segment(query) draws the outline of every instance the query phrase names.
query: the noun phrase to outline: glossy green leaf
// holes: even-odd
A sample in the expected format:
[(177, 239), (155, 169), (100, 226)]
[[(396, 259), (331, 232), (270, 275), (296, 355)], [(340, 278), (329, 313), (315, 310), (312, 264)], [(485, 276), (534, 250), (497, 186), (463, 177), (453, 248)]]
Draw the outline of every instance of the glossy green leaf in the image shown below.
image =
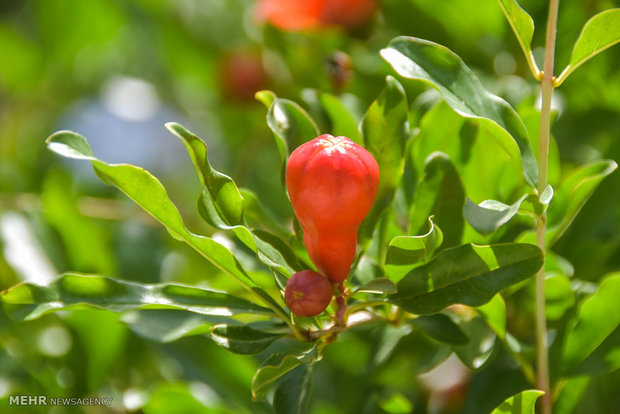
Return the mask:
[(419, 133), (412, 142), (411, 155), (413, 165), (418, 176), (424, 176), (423, 168), (428, 157), (435, 152), (442, 152), (449, 157), (458, 173), (466, 194), (472, 200), (494, 199), (503, 200), (524, 192), (524, 182), (518, 146), (508, 134), (497, 134), (491, 123), (463, 117), (456, 113), (445, 101), (440, 101), (425, 114), (421, 120)]
[(398, 81), (392, 77), (388, 75), (385, 87), (377, 99), (371, 105), (363, 118), (361, 127), (362, 131), (364, 146), (376, 159), (380, 169), (380, 180), (378, 192), (372, 208), (359, 231), (360, 237), (371, 238), (375, 227), (382, 213), (391, 203), (394, 197), (394, 192), (400, 183), (404, 170), (404, 154), (406, 142), (409, 135), (408, 112), (408, 105), (405, 91)]
[(420, 236), (397, 236), (390, 241), (387, 251), (385, 265), (385, 273), (391, 280), (398, 281), (411, 270), (418, 266), (427, 262), (432, 258), (435, 251), (443, 242), (443, 235), (440, 229), (433, 222), (432, 217), (429, 217), (430, 228), (428, 232)]
[(541, 216), (547, 209), (554, 195), (554, 190), (551, 185), (547, 185), (540, 196), (534, 194), (530, 194), (526, 196), (519, 207), (519, 212), (521, 213), (530, 215), (536, 218)]
[(185, 242), (222, 271), (233, 277), (246, 287), (256, 287), (255, 283), (248, 275), (237, 260), (227, 248), (212, 239), (192, 233), (184, 225), (183, 220), (177, 208), (170, 200), (163, 185), (157, 179), (144, 169), (129, 164), (108, 164), (94, 157), (87, 141), (83, 136), (71, 131), (59, 131), (49, 137), (46, 141), (50, 150), (69, 158), (89, 161), (99, 176), (108, 183), (118, 188), (136, 203), (166, 227), (168, 231), (174, 238)]
[(213, 316), (173, 309), (140, 309), (126, 312), (122, 314), (121, 320), (128, 325), (133, 332), (143, 337), (160, 342), (171, 342), (187, 336), (198, 335), (208, 333), (209, 329), (213, 324), (224, 323), (233, 323), (231, 318), (224, 316)]
[(263, 399), (270, 386), (278, 379), (295, 368), (302, 364), (311, 364), (321, 359), (318, 355), (316, 346), (304, 353), (298, 354), (274, 354), (263, 363), (256, 372), (252, 381), (252, 394), (255, 399)]
[(425, 163), (424, 175), (417, 187), (410, 213), (410, 233), (417, 234), (422, 233), (424, 227), (429, 216), (434, 216), (434, 222), (443, 230), (443, 246), (448, 247), (460, 244), (464, 225), (464, 220), (462, 212), (465, 201), (465, 194), (459, 175), (450, 159), (443, 153), (436, 152), (429, 155)]
[(206, 144), (198, 137), (177, 123), (167, 123), (166, 127), (183, 142), (192, 160), (203, 187), (198, 205), (198, 209), (202, 217), (213, 226), (221, 229), (232, 230), (240, 240), (256, 253), (260, 261), (270, 267), (278, 270), (288, 276), (301, 268), (294, 254), (289, 247), (275, 236), (265, 231), (251, 231), (246, 225), (244, 210), (245, 201), (233, 180), (229, 177), (213, 169), (208, 161)]
[(568, 334), (565, 342), (564, 359), (564, 366), (566, 373), (574, 368), (591, 354), (620, 324), (620, 279), (620, 273), (614, 273), (604, 279), (595, 293), (581, 303), (579, 308), (575, 325)]
[(620, 42), (620, 8), (616, 8), (604, 11), (592, 17), (584, 26), (574, 46), (569, 64), (558, 77), (557, 81), (557, 85), (561, 84), (572, 72), (588, 60), (599, 53), (612, 46)]
[(448, 316), (443, 314), (436, 314), (434, 315), (421, 316), (412, 320), (411, 322), (413, 326), (419, 329), (437, 341), (449, 344), (458, 345), (463, 345), (469, 342), (469, 339), (456, 323)]
[(216, 325), (211, 328), (210, 336), (213, 341), (220, 346), (231, 352), (239, 354), (256, 354), (263, 351), (268, 347), (276, 340), (284, 335), (274, 333), (266, 332), (252, 328), (246, 325)]
[(374, 279), (356, 289), (352, 294), (363, 293), (386, 294), (393, 294), (397, 292), (397, 288), (395, 284), (390, 279), (382, 277)]
[(489, 302), (476, 308), (476, 310), (483, 318), (489, 326), (502, 340), (506, 334), (506, 306), (501, 294), (496, 294)]
[(534, 32), (534, 23), (530, 15), (522, 8), (520, 6), (516, 0), (497, 0), (516, 37), (533, 74), (538, 78), (540, 71), (535, 62), (531, 49), (531, 44)]
[(424, 81), (437, 89), (448, 104), (459, 114), (468, 118), (478, 118), (486, 120), (496, 135), (509, 134), (519, 147), (525, 178), (532, 187), (536, 187), (537, 177), (537, 166), (534, 154), (529, 144), (527, 129), (513, 108), (502, 99), (485, 90), (478, 79), (459, 57), (445, 47), (429, 41), (411, 37), (397, 37), (390, 42), (389, 46), (381, 51), (382, 56), (396, 71), (400, 75), (406, 78)]
[(305, 414), (308, 410), (312, 389), (312, 382), (313, 366), (309, 364), (304, 364), (294, 369), (280, 380), (275, 390), (273, 402), (273, 406), (275, 414)]
[(388, 297), (388, 301), (397, 305), (410, 312), (417, 314), (432, 314), (440, 311), (449, 305), (459, 303), (471, 306), (480, 306), (487, 302), (498, 292), (533, 275), (543, 263), (541, 251), (535, 246), (528, 244), (507, 243), (487, 246), (465, 245), (445, 250), (428, 263), (412, 270), (397, 284), (398, 292), (394, 295)]
[(545, 298), (546, 302), (545, 311), (548, 320), (560, 320), (565, 314), (575, 303), (575, 296), (571, 286), (571, 281), (567, 275), (555, 273), (555, 274), (547, 272), (547, 276), (545, 279)]
[(358, 126), (358, 122), (355, 117), (339, 97), (328, 93), (319, 93), (319, 99), (321, 104), (330, 121), (331, 125), (330, 134), (337, 136), (345, 136), (358, 143), (362, 143), (361, 135)]
[(140, 284), (107, 277), (66, 273), (46, 285), (39, 285), (28, 283), (19, 284), (0, 295), (6, 313), (17, 319), (28, 320), (37, 318), (44, 314), (61, 310), (85, 307), (94, 307), (117, 312), (122, 312), (138, 309), (180, 309), (205, 315), (220, 316), (228, 316), (240, 313), (256, 313), (271, 314), (270, 310), (243, 299), (223, 293), (200, 288), (168, 283), (152, 284)]
[(553, 410), (555, 414), (573, 414), (576, 406), (582, 399), (583, 394), (592, 379), (591, 377), (577, 377), (576, 378), (572, 378), (563, 381), (563, 385), (553, 404)]
[(511, 205), (507, 205), (495, 200), (486, 200), (479, 204), (475, 203), (468, 198), (463, 209), (463, 214), (468, 223), (477, 231), (483, 235), (487, 235), (492, 233), (500, 227), (508, 222), (518, 211), (522, 203), (529, 195), (524, 195)]
[(571, 172), (558, 188), (554, 196), (554, 202), (550, 204), (548, 211), (548, 221), (547, 242), (548, 246), (552, 246), (564, 233), (568, 228), (602, 180), (617, 169), (617, 162), (610, 160), (601, 160), (580, 167)]
[(606, 374), (620, 369), (620, 327), (616, 327), (616, 329), (586, 358), (574, 368), (564, 375), (571, 376), (586, 376)]
[(295, 102), (285, 99), (277, 98), (274, 94), (271, 98), (263, 101), (264, 103), (272, 100), (272, 104), (268, 107), (267, 120), (267, 124), (274, 134), (276, 139), (276, 143), (282, 160), (281, 174), (282, 184), (284, 187), (285, 169), (286, 161), (290, 153), (300, 145), (308, 141), (313, 139), (319, 135), (319, 130), (316, 124), (305, 110)]
[(464, 334), (469, 340), (464, 344), (453, 344), (452, 347), (455, 353), (461, 361), (468, 367), (473, 370), (481, 370), (491, 362), (496, 354), (497, 339), (497, 335), (488, 325), (483, 318), (477, 316), (470, 319), (465, 319), (459, 322), (459, 327)]
[(534, 390), (526, 390), (510, 397), (503, 402), (498, 407), (493, 410), (491, 414), (535, 414), (535, 403), (540, 396), (544, 395), (544, 391)]

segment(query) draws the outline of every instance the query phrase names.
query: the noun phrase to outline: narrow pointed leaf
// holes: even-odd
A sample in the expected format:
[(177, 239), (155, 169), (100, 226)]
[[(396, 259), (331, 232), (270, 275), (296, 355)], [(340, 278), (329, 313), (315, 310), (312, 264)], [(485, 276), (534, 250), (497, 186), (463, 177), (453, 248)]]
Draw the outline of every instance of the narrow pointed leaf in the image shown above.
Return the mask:
[(138, 309), (180, 309), (205, 315), (220, 316), (229, 316), (239, 313), (256, 313), (271, 314), (270, 310), (243, 299), (223, 293), (200, 288), (171, 283), (151, 284), (141, 284), (100, 276), (67, 273), (45, 285), (22, 283), (4, 292), (0, 297), (6, 313), (16, 319), (27, 320), (35, 319), (47, 313), (68, 309), (84, 307), (94, 307), (116, 312), (122, 312)]
[(245, 325), (217, 325), (211, 328), (210, 334), (211, 338), (215, 343), (229, 351), (234, 353), (251, 355), (261, 352), (271, 345), (276, 340), (284, 335), (261, 331)]
[(576, 69), (588, 60), (599, 53), (612, 46), (620, 42), (620, 8), (617, 8), (604, 11), (592, 17), (584, 26), (574, 46), (569, 64), (558, 77), (557, 83), (560, 84)]
[(387, 48), (381, 51), (382, 56), (395, 70), (398, 74), (408, 79), (420, 80), (430, 84), (438, 90), (446, 102), (459, 114), (468, 118), (478, 118), (487, 122), (497, 135), (508, 134), (519, 147), (524, 175), (530, 186), (535, 187), (538, 179), (537, 164), (532, 150), (529, 144), (527, 129), (515, 111), (507, 102), (485, 90), (478, 79), (459, 57), (447, 48), (426, 40), (410, 37), (397, 37), (391, 41)]
[(534, 32), (534, 23), (530, 15), (522, 8), (520, 6), (516, 0), (497, 0), (516, 37), (529, 65), (531, 70), (535, 77), (539, 76), (540, 71), (537, 67), (531, 50), (531, 44)]
[(397, 305), (410, 312), (418, 314), (435, 314), (451, 304), (459, 303), (471, 306), (480, 306), (486, 303), (498, 292), (533, 275), (543, 265), (541, 250), (530, 244), (507, 243), (487, 246), (465, 245), (445, 250), (430, 262), (412, 270), (397, 284), (398, 292), (394, 295), (388, 297), (388, 301)]
[(245, 286), (255, 287), (255, 283), (247, 274), (238, 261), (227, 248), (212, 239), (192, 233), (185, 226), (178, 210), (168, 197), (166, 190), (158, 180), (144, 169), (129, 164), (109, 164), (94, 157), (87, 141), (83, 136), (71, 131), (60, 131), (47, 138), (48, 149), (66, 157), (90, 161), (98, 175), (108, 183), (118, 188), (137, 204), (150, 214), (163, 225), (174, 238), (185, 242), (220, 269), (237, 280)]
[[(297, 259), (291, 249), (276, 236), (265, 231), (257, 232), (250, 230), (246, 225), (244, 210), (246, 202), (232, 179), (212, 168), (207, 158), (207, 146), (200, 138), (177, 123), (169, 123), (165, 126), (183, 142), (194, 164), (197, 173), (203, 187), (198, 205), (198, 209), (202, 217), (210, 224), (215, 227), (226, 230), (232, 230), (240, 240), (256, 253), (260, 261), (270, 267), (278, 270), (288, 276), (296, 270), (301, 270)], [(258, 200), (254, 200), (255, 207)]]
[(526, 390), (508, 398), (501, 404), (497, 408), (493, 410), (491, 414), (535, 414), (535, 405), (536, 401), (540, 396), (544, 395), (544, 391), (534, 390)]

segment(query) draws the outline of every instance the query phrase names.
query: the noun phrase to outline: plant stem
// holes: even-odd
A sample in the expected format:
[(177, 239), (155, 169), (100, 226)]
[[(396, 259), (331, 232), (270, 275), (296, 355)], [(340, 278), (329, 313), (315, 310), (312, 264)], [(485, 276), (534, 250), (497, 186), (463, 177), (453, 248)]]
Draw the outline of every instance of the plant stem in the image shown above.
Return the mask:
[[(538, 185), (538, 194), (541, 195), (547, 185), (548, 175), (548, 155), (550, 132), (551, 110), (551, 104), (554, 87), (553, 80), (554, 57), (559, 0), (550, 0), (547, 24), (546, 40), (543, 73), (541, 81), (542, 97), (538, 154), (538, 168), (539, 172)], [(545, 307), (545, 273), (544, 264), (536, 275), (536, 325), (537, 337), (536, 341), (537, 349), (537, 387), (546, 393), (542, 398), (542, 414), (551, 414), (552, 398), (550, 391), (546, 316)], [(545, 252), (546, 212), (543, 212), (537, 223), (537, 246)]]

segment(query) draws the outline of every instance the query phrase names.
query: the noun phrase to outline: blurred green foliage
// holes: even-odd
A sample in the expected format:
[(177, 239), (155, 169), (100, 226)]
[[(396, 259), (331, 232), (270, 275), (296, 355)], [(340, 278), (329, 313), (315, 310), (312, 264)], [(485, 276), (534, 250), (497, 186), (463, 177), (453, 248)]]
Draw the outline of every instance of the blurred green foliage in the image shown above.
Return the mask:
[[(92, 173), (55, 157), (45, 148), (43, 139), (57, 129), (73, 128), (86, 135), (96, 131), (102, 136), (98, 147), (116, 152), (118, 161), (141, 162), (160, 177), (181, 209), (189, 228), (213, 234), (216, 230), (202, 223), (193, 207), (199, 186), (180, 143), (162, 130), (169, 117), (185, 120), (208, 142), (211, 162), (241, 185), (254, 191), (280, 221), (290, 220), (292, 211), (280, 183), (280, 155), (265, 121), (265, 106), (230, 88), (230, 82), (241, 83), (228, 64), (238, 54), (256, 60), (263, 73), (247, 84), (249, 88), (273, 90), (280, 97), (302, 102), (324, 130), (344, 130), (359, 123), (366, 109), (385, 87), (385, 76), (394, 73), (378, 54), (395, 35), (412, 35), (446, 45), (473, 68), (485, 87), (508, 101), (521, 115), (535, 138), (537, 131), (531, 108), (538, 98), (538, 89), (496, 1), (442, 0), (383, 0), (371, 21), (356, 29), (328, 28), (289, 34), (255, 20), (253, 0), (52, 0), (3, 0), (0, 7), (0, 289), (5, 289), (36, 273), (54, 275), (67, 271), (92, 272), (140, 282), (172, 281), (233, 291), (239, 288), (191, 250), (175, 240), (118, 193), (96, 182)], [(0, 312), (0, 412), (25, 412), (8, 404), (9, 394), (114, 397), (112, 408), (58, 408), (53, 412), (236, 413), (270, 413), (268, 405), (251, 401), (251, 379), (261, 359), (229, 354), (201, 334), (161, 344), (141, 337), (112, 314), (93, 310), (52, 315), (18, 324)], [(440, 412), (485, 413), (524, 387), (525, 379), (504, 349), (492, 349), (498, 354), (483, 371), (468, 372), (464, 381), (439, 393), (417, 376), (447, 357), (451, 349), (419, 331), (386, 330), (376, 344), (365, 341), (373, 326), (347, 333), (325, 351), (326, 362), (315, 367), (313, 414), (407, 412), (409, 400), (417, 413)], [(620, 48), (615, 48), (585, 64), (556, 93), (556, 115), (552, 132), (560, 159), (549, 179), (555, 187), (561, 173), (598, 158), (620, 159)], [(553, 250), (579, 280), (594, 282), (620, 266), (620, 173), (605, 179)], [(587, 18), (616, 4), (610, 0), (566, 1), (561, 4), (557, 46), (557, 72), (568, 63), (572, 46)], [(569, 383), (565, 389), (585, 390), (575, 413), (618, 413), (620, 377), (617, 371), (582, 383)], [(525, 337), (533, 335), (526, 313), (531, 313), (532, 289), (523, 289), (508, 310), (511, 327)], [(522, 0), (521, 5), (534, 17), (536, 29), (533, 44), (535, 58), (541, 58), (547, 3), (539, 0)], [(120, 80), (139, 80), (142, 113), (122, 115), (117, 108), (132, 95), (114, 95)], [(334, 53), (343, 52), (350, 57), (350, 82), (334, 82)], [(403, 83), (408, 97), (419, 108), (430, 107), (428, 94), (420, 83)], [(355, 119), (343, 120), (318, 109), (336, 95)], [(435, 115), (449, 125), (466, 122), (440, 104), (425, 115), (427, 123)], [(505, 187), (467, 190), (475, 203), (497, 192), (499, 199)], [(235, 244), (236, 257), (252, 272), (251, 250)], [(561, 303), (558, 318), (576, 302)], [(386, 361), (380, 358), (390, 346), (397, 348)], [(28, 407), (29, 412), (48, 412), (46, 408)], [(145, 154), (133, 139), (151, 148)], [(418, 127), (420, 119), (411, 119), (411, 127)]]

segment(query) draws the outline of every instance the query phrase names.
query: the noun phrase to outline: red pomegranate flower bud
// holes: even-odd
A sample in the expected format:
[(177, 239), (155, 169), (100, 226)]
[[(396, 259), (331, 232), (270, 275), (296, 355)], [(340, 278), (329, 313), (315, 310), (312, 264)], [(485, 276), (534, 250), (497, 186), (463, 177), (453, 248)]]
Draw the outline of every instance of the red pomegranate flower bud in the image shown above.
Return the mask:
[(292, 312), (299, 316), (308, 317), (316, 316), (325, 310), (331, 301), (333, 293), (333, 287), (329, 280), (324, 276), (316, 272), (309, 270), (305, 270), (292, 275), (289, 279), (286, 285), (285, 292), (285, 301)]
[(362, 147), (346, 137), (334, 137), (326, 133), (298, 147), (289, 158), (286, 170), (286, 181), (290, 199), (297, 217), (304, 231), (304, 242), (310, 258), (320, 271), (334, 282), (343, 282), (347, 277), (356, 252), (358, 227), (369, 211), (377, 194), (379, 182), (379, 167), (372, 155)]

